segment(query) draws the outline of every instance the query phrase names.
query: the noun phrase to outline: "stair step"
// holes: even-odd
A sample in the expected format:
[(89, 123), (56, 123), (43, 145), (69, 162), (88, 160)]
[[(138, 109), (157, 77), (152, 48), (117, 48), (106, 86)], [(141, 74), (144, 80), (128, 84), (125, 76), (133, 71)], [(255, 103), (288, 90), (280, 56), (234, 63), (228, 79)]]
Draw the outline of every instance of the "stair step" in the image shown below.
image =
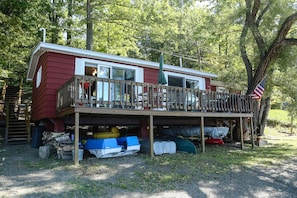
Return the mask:
[(23, 120), (23, 123), (17, 122), (9, 122), (10, 127), (11, 127), (18, 126), (16, 127), (23, 126), (21, 127), (26, 126), (25, 122)]
[(26, 128), (27, 130), (26, 125), (10, 125), (9, 129), (22, 129), (26, 130)]
[(8, 128), (13, 129), (21, 129), (19, 128), (24, 129), (26, 130), (26, 125), (20, 124), (22, 125), (18, 124), (20, 125), (10, 125), (10, 127)]
[(28, 139), (28, 136), (26, 135), (19, 135), (17, 136), (8, 136), (7, 140), (8, 138), (8, 140), (21, 139)]
[(11, 145), (23, 144), (27, 144), (29, 142), (27, 138), (11, 138), (13, 139), (9, 139), (8, 138), (7, 143)]
[(9, 130), (8, 135), (22, 135), (23, 134), (28, 135), (28, 132), (24, 131), (10, 131)]
[[(30, 140), (30, 134), (28, 134), (26, 123), (23, 115), (25, 115), (26, 110), (26, 106), (24, 105), (16, 105), (19, 98), (19, 87), (15, 86), (10, 86), (6, 88), (5, 103), (7, 104), (8, 102), (9, 114), (9, 125), (7, 137), (6, 142), (10, 144), (21, 144), (28, 143), (28, 140)], [(16, 111), (20, 111), (17, 114)]]
[(15, 128), (13, 129), (9, 128), (8, 131), (8, 133), (27, 133), (27, 129), (23, 128)]

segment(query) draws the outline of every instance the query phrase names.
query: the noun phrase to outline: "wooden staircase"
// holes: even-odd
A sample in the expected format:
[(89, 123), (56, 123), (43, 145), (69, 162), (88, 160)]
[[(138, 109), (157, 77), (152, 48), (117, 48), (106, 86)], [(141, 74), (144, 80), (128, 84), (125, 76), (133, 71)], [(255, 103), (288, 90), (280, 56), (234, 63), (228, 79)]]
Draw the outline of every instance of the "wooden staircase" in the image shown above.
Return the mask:
[(30, 134), (26, 121), (26, 105), (19, 105), (19, 101), (18, 103), (19, 97), (18, 95), (19, 91), (19, 87), (15, 87), (11, 86), (6, 88), (5, 101), (6, 121), (5, 142), (7, 144), (24, 144), (30, 142)]

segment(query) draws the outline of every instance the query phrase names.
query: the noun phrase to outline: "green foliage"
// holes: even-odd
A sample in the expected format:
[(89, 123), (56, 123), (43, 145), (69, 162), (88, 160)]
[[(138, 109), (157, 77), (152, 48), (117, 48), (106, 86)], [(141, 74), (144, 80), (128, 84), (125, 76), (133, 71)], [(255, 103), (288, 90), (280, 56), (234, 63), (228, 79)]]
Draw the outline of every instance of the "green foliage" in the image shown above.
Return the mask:
[(277, 123), (282, 124), (287, 125), (289, 121), (289, 118), (288, 111), (277, 109), (271, 109), (269, 112), (269, 114), (268, 119), (272, 121), (279, 122)]
[[(229, 87), (235, 87), (243, 90), (247, 85), (245, 68), (239, 53), (239, 40), (244, 20), (245, 2), (233, 0), (221, 1), (183, 1), (175, 0), (171, 1), (141, 0), (136, 1), (124, 0), (106, 1), (102, 0), (96, 1), (92, 0), (93, 10), (91, 22), (92, 21), (94, 29), (93, 38), (93, 50), (101, 52), (149, 60), (158, 62), (160, 53), (164, 51), (165, 63), (180, 66), (180, 57), (182, 57), (182, 66), (219, 74), (219, 80), (226, 82)], [(47, 30), (47, 42), (56, 43), (85, 49), (86, 35), (86, 0), (53, 1), (43, 0), (30, 1), (14, 0), (2, 0), (0, 7), (0, 67), (5, 74), (10, 73), (11, 77), (18, 79), (20, 73), (25, 77), (32, 49), (41, 39), (43, 34), (38, 30), (42, 27)], [(263, 5), (271, 1), (271, 7), (261, 22), (260, 30), (267, 43), (271, 43), (280, 25), (289, 14), (295, 11), (296, 6), (292, 6), (294, 0), (262, 1)], [(286, 48), (276, 61), (274, 68), (282, 72), (295, 60), (291, 58), (296, 52)], [(255, 43), (248, 42), (248, 52), (252, 59), (253, 63), (257, 64), (259, 56)], [(297, 34), (292, 30), (289, 35)], [(248, 35), (250, 42), (253, 35)]]
[(294, 131), (297, 125), (297, 121), (296, 116), (292, 115), (290, 111), (277, 109), (271, 109), (269, 113), (267, 125), (271, 127), (274, 127), (282, 131), (287, 131), (289, 130), (291, 132), (286, 132), (292, 134), (296, 132)]

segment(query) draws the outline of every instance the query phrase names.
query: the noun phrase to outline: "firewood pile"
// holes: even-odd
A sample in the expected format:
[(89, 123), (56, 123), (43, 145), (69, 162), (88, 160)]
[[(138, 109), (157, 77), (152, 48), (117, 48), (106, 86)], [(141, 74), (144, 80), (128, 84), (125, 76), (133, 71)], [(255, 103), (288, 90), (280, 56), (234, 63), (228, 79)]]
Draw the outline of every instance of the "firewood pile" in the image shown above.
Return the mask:
[(43, 134), (42, 140), (44, 145), (48, 145), (50, 149), (50, 154), (54, 154), (58, 156), (56, 157), (59, 159), (72, 159), (72, 151), (74, 148), (74, 144), (72, 140), (71, 142), (70, 135), (71, 134), (62, 132), (60, 133), (44, 131)]

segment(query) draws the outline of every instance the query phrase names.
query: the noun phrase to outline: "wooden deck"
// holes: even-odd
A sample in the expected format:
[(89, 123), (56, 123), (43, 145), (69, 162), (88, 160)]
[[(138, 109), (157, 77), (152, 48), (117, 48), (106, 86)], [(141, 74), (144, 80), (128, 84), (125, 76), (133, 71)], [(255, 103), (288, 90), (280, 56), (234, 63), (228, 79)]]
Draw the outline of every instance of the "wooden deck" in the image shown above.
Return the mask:
[(237, 94), (222, 93), (210, 91), (152, 84), (100, 78), (88, 76), (75, 76), (58, 90), (57, 107), (57, 111), (60, 116), (70, 113), (69, 110), (75, 108), (77, 111), (104, 114), (117, 114), (140, 115), (147, 115), (178, 116), (182, 114), (182, 116), (194, 116), (207, 115), (213, 117), (240, 117), (244, 114), (250, 114), (252, 111), (252, 102), (251, 97)]
[[(158, 125), (162, 126), (167, 125), (169, 126), (174, 125), (200, 125), (201, 129), (201, 136), (202, 152), (205, 152), (204, 137), (204, 133), (203, 128), (208, 119), (224, 119), (229, 120), (236, 119), (240, 122), (241, 130), (241, 142), (243, 146), (242, 118), (253, 118), (252, 101), (251, 97), (244, 95), (224, 93), (202, 90), (169, 86), (110, 79), (100, 78), (89, 76), (74, 76), (58, 90), (57, 97), (57, 115), (64, 118), (66, 124), (75, 124), (75, 137), (78, 138), (79, 131), (79, 125), (85, 124), (110, 125), (141, 125), (144, 121), (148, 123), (150, 141), (152, 150), (153, 138), (153, 127)], [(78, 139), (75, 138), (76, 148), (78, 148)], [(151, 157), (154, 153), (151, 149)], [(74, 160), (77, 164), (79, 160)]]

